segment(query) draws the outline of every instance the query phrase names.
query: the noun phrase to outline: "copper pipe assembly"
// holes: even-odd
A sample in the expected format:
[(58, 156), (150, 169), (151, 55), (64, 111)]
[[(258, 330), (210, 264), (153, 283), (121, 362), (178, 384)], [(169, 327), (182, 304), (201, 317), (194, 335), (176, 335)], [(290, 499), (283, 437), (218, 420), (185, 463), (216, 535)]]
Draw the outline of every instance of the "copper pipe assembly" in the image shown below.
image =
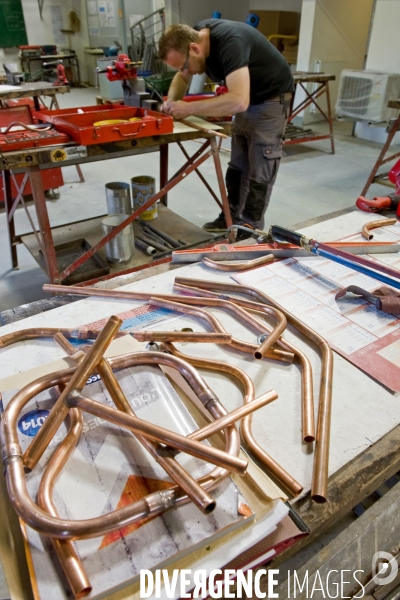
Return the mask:
[[(293, 496), (299, 495), (303, 490), (302, 486), (269, 455), (259, 445), (253, 436), (251, 427), (252, 421), (252, 416), (248, 415), (240, 422), (240, 430), (243, 442), (245, 447), (254, 458), (256, 458), (265, 470), (270, 474)], [(253, 404), (255, 395), (254, 385), (249, 376), (242, 370), (239, 367), (219, 361), (204, 359), (186, 355), (181, 352), (171, 343), (166, 343), (162, 346), (174, 355), (188, 361), (196, 367), (219, 372), (224, 372), (234, 377), (240, 381), (244, 390), (244, 406)], [(273, 394), (272, 390), (269, 394)]]
[(216, 270), (237, 272), (249, 270), (260, 266), (274, 262), (275, 258), (273, 254), (269, 254), (262, 257), (247, 261), (242, 261), (238, 262), (234, 261), (215, 261), (207, 257), (202, 258), (202, 263), (207, 266), (211, 268)]
[[(291, 352), (296, 356), (302, 368), (302, 433), (303, 441), (308, 442), (315, 441), (314, 407), (314, 402), (312, 372), (311, 364), (307, 356), (287, 340), (281, 337), (277, 340), (276, 344), (282, 348)], [(238, 305), (256, 312), (260, 312), (265, 316), (275, 316), (276, 309), (265, 304), (231, 296), (225, 296), (225, 298)], [(217, 298), (221, 299), (221, 295), (211, 291), (175, 283), (174, 290), (178, 292), (189, 293), (191, 294), (196, 293), (197, 296), (210, 298)], [(262, 321), (263, 331), (268, 334), (271, 333), (271, 327), (266, 323)]]
[[(33, 328), (16, 331), (0, 337), (0, 348), (4, 348), (18, 342), (25, 341), (31, 339), (54, 337), (57, 333), (61, 333), (65, 338), (78, 339), (82, 340), (91, 339), (95, 340), (98, 336), (100, 332), (99, 330), (83, 330), (63, 328)], [(118, 332), (116, 338), (127, 334), (123, 332)]]
[(397, 223), (397, 219), (395, 218), (391, 218), (393, 219), (387, 219), (376, 221), (372, 221), (365, 224), (362, 228), (362, 232), (361, 232), (363, 237), (368, 240), (372, 240), (374, 235), (370, 233), (371, 230), (377, 228), (393, 225)]
[(232, 338), (231, 334), (227, 333), (211, 332), (213, 333), (203, 332), (166, 331), (145, 331), (137, 331), (131, 332), (132, 337), (137, 340), (143, 342), (143, 341), (160, 342), (166, 341), (211, 343), (224, 344), (229, 344)]
[(332, 396), (333, 358), (333, 352), (326, 340), (288, 311), (279, 306), (274, 300), (264, 293), (252, 287), (218, 282), (214, 282), (176, 277), (175, 281), (181, 284), (198, 288), (232, 292), (248, 295), (281, 310), (292, 325), (318, 346), (322, 360), (318, 415), (311, 493), (312, 499), (316, 502), (321, 503), (327, 500), (328, 469)]

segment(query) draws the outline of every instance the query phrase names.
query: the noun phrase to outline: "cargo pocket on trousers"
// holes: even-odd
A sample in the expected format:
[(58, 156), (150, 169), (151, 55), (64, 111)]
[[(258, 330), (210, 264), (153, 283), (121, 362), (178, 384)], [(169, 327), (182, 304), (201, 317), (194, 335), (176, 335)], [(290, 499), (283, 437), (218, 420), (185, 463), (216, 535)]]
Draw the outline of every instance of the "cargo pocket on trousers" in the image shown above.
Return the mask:
[(263, 150), (263, 156), (266, 160), (265, 169), (267, 173), (267, 179), (270, 183), (274, 181), (277, 173), (280, 161), (283, 155), (282, 147), (277, 149), (275, 146), (265, 146)]

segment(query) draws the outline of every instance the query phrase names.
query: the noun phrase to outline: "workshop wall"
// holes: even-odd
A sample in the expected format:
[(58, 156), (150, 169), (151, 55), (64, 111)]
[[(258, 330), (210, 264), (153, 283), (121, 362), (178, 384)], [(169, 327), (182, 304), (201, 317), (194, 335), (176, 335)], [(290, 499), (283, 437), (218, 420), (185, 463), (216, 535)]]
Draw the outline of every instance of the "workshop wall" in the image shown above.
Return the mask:
[[(373, 0), (337, 0), (333, 2), (329, 0), (303, 0), (302, 9), (297, 67), (298, 71), (319, 71), (336, 75), (336, 81), (330, 82), (329, 87), (331, 94), (331, 104), (334, 109), (337, 97), (340, 74), (343, 69), (363, 69), (364, 65), (373, 5)], [(304, 110), (303, 124), (320, 121), (322, 117), (312, 106)], [(321, 103), (321, 107), (326, 109), (325, 98)], [(301, 96), (299, 92), (299, 101)]]
[[(367, 69), (390, 73), (400, 73), (400, 2), (397, 0), (377, 0), (375, 10), (372, 26), (366, 64)], [(360, 138), (383, 143), (386, 141), (387, 135), (384, 127), (371, 127), (364, 123), (358, 122), (355, 129), (355, 136)], [(392, 144), (400, 144), (400, 131), (393, 138)]]
[(193, 0), (166, 0), (167, 20), (167, 24), (177, 22), (185, 23), (191, 26), (202, 19), (211, 18), (214, 11), (221, 12), (222, 18), (245, 22), (247, 16), (249, 12), (249, 4), (248, 0), (244, 0), (244, 2), (232, 2), (232, 0), (203, 0), (200, 2), (193, 2)]
[[(22, 5), (29, 45), (57, 45), (57, 53), (63, 48), (68, 48), (68, 38), (60, 33), (59, 29), (70, 29), (69, 13), (74, 10), (80, 20), (80, 32), (70, 35), (71, 45), (78, 57), (82, 81), (88, 81), (86, 58), (84, 52), (84, 47), (89, 45), (85, 0), (53, 0), (51, 5), (47, 2), (43, 2), (42, 20), (39, 15), (38, 0), (22, 0)], [(12, 62), (17, 63), (19, 70), (18, 48), (0, 49), (0, 64)]]

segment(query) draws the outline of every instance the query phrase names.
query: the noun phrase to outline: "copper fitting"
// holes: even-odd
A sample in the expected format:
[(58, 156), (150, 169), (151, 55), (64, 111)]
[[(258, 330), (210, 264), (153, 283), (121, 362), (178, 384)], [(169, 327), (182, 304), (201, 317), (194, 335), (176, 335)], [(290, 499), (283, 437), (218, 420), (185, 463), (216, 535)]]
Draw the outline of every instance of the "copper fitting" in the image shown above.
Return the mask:
[[(249, 452), (262, 466), (266, 471), (276, 479), (278, 483), (286, 489), (291, 495), (296, 496), (302, 492), (303, 487), (288, 473), (258, 444), (251, 431), (252, 415), (246, 415), (240, 423), (240, 429), (243, 443), (245, 447)], [(198, 358), (184, 354), (176, 349), (172, 343), (166, 343), (162, 345), (170, 352), (176, 356), (186, 360), (196, 367), (219, 372), (224, 372), (234, 377), (240, 381), (244, 390), (244, 404), (251, 404), (254, 400), (254, 384), (248, 375), (242, 370), (236, 366), (219, 361)]]
[(318, 346), (322, 358), (318, 416), (311, 493), (312, 500), (320, 503), (325, 502), (327, 498), (330, 432), (332, 396), (333, 352), (326, 340), (288, 311), (279, 306), (274, 300), (264, 293), (252, 287), (219, 282), (214, 282), (176, 277), (175, 282), (198, 288), (233, 292), (248, 295), (264, 303), (270, 304), (284, 313), (288, 321), (299, 331)]
[[(288, 341), (280, 337), (276, 343), (280, 347), (291, 352), (296, 356), (302, 367), (302, 433), (303, 441), (307, 442), (311, 442), (315, 440), (314, 405), (312, 370), (311, 364), (307, 356), (296, 347)], [(224, 296), (226, 300), (230, 301), (254, 312), (260, 312), (264, 315), (269, 316), (275, 316), (276, 309), (265, 304), (231, 296)], [(173, 288), (178, 292), (188, 293), (207, 298), (217, 298), (221, 299), (221, 295), (211, 291), (184, 285), (176, 283)], [(264, 333), (269, 333), (273, 330), (268, 324), (263, 321), (262, 324)]]
[(274, 262), (275, 258), (273, 254), (269, 254), (252, 260), (236, 262), (237, 261), (215, 261), (207, 257), (202, 258), (202, 263), (207, 266), (211, 268), (216, 270), (237, 272), (238, 271), (243, 271), (248, 270), (267, 264)]
[(372, 221), (365, 224), (362, 228), (362, 232), (361, 232), (363, 237), (368, 240), (372, 240), (374, 235), (370, 233), (371, 230), (377, 228), (393, 225), (397, 223), (397, 219), (395, 218), (391, 218), (393, 219), (387, 219), (376, 221)]

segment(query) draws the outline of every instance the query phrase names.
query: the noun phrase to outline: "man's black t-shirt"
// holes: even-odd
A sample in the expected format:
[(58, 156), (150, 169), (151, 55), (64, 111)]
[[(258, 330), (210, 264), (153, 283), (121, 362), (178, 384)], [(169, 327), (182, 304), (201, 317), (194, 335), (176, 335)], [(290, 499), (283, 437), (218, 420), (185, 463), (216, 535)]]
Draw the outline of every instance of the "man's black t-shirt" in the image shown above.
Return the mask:
[(198, 31), (205, 28), (210, 29), (210, 53), (206, 61), (206, 73), (213, 81), (218, 82), (224, 81), (229, 74), (243, 67), (248, 66), (250, 74), (250, 104), (259, 104), (278, 95), (294, 90), (293, 78), (288, 63), (277, 49), (258, 31), (248, 24), (220, 19), (208, 19), (195, 24), (194, 29)]

